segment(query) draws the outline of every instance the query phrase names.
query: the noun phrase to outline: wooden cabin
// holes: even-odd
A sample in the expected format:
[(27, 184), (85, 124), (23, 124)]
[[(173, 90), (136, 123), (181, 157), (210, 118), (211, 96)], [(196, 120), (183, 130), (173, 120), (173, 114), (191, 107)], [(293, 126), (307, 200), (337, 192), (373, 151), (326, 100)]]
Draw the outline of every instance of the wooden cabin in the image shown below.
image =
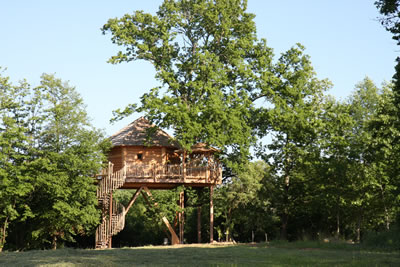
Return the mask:
[(124, 170), (126, 177), (125, 183), (122, 188), (138, 188), (144, 184), (149, 188), (170, 188), (182, 184), (195, 187), (200, 187), (209, 186), (221, 183), (222, 175), (220, 165), (214, 159), (213, 155), (217, 150), (209, 147), (205, 144), (201, 143), (194, 145), (190, 154), (182, 150), (172, 137), (162, 130), (149, 123), (145, 118), (141, 117), (110, 137), (113, 146), (109, 154), (109, 160), (113, 165), (113, 170), (116, 171)]
[[(112, 248), (112, 236), (123, 230), (125, 223), (125, 216), (141, 193), (149, 205), (157, 206), (156, 202), (151, 204), (152, 196), (149, 189), (168, 189), (182, 185), (194, 187), (210, 187), (210, 242), (213, 242), (213, 187), (222, 182), (222, 169), (219, 163), (214, 157), (217, 150), (201, 142), (192, 147), (190, 153), (180, 148), (170, 135), (153, 125), (146, 118), (141, 117), (110, 137), (112, 144), (112, 148), (108, 155), (109, 161), (108, 167), (104, 169), (97, 176), (97, 197), (102, 210), (102, 221), (96, 231), (96, 248)], [(183, 243), (184, 225), (184, 211), (179, 211), (179, 237), (165, 216), (161, 216), (170, 233), (171, 244)], [(126, 207), (113, 200), (113, 193), (118, 189), (138, 189)], [(184, 192), (180, 192), (180, 208), (184, 209)], [(198, 223), (198, 240), (201, 241), (201, 223), (199, 214)]]

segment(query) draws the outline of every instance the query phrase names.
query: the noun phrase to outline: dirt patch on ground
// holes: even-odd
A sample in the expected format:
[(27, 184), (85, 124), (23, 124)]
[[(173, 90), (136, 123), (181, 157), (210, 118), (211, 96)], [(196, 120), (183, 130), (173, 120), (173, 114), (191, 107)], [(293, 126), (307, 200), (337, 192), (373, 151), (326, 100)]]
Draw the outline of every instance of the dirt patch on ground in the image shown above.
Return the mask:
[(132, 247), (135, 248), (141, 248), (139, 249), (146, 248), (153, 249), (158, 248), (162, 249), (169, 248), (178, 248), (193, 247), (202, 248), (219, 247), (223, 247), (236, 245), (235, 243), (231, 242), (214, 242), (215, 243), (196, 244), (198, 243), (190, 244), (186, 244), (168, 245), (151, 246), (137, 247)]

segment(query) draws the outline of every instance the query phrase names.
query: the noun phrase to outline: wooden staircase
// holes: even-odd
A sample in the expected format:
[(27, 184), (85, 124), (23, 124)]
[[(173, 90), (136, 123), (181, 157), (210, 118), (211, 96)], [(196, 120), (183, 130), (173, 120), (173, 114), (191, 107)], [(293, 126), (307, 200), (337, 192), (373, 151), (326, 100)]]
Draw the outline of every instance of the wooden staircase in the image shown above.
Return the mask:
[[(96, 230), (95, 241), (95, 248), (100, 249), (111, 248), (111, 243), (112, 237), (122, 231), (125, 225), (125, 216), (141, 192), (149, 206), (153, 206), (157, 209), (158, 205), (154, 200), (150, 191), (146, 186), (141, 186), (134, 195), (126, 208), (122, 205), (113, 200), (113, 192), (124, 185), (127, 175), (126, 163), (123, 168), (117, 171), (113, 172), (113, 165), (110, 161), (107, 168), (103, 169), (101, 173), (97, 175), (98, 182), (97, 191), (97, 198), (102, 210), (102, 221)], [(175, 245), (183, 242), (183, 230), (180, 239), (176, 234), (173, 228), (166, 217), (160, 214), (162, 220), (170, 233), (169, 238), (171, 240), (171, 244)]]
[(112, 195), (115, 190), (123, 186), (126, 178), (126, 167), (116, 172), (113, 171), (113, 164), (109, 162), (108, 168), (104, 169), (97, 177), (99, 179), (97, 190), (97, 197), (102, 210), (102, 221), (96, 231), (95, 249), (111, 248), (111, 237), (123, 230), (125, 223), (125, 216), (126, 214), (125, 207), (112, 199)]

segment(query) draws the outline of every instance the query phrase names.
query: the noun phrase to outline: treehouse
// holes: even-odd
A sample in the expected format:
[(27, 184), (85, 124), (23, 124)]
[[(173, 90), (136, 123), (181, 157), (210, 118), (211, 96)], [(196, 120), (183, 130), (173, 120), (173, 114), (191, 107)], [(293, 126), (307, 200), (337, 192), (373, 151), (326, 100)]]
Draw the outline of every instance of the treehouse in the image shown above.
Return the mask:
[[(108, 167), (103, 170), (96, 177), (98, 185), (97, 193), (98, 199), (103, 211), (103, 220), (96, 232), (96, 248), (102, 248), (111, 247), (112, 236), (116, 234), (124, 228), (125, 216), (141, 192), (149, 205), (157, 205), (152, 199), (150, 189), (170, 189), (181, 185), (193, 187), (210, 187), (210, 238), (212, 242), (213, 214), (212, 197), (213, 187), (222, 182), (222, 169), (219, 163), (214, 157), (217, 150), (201, 142), (192, 147), (190, 153), (180, 148), (179, 144), (169, 135), (164, 131), (149, 123), (145, 118), (141, 117), (110, 137), (112, 148), (108, 155), (109, 162)], [(112, 193), (118, 189), (137, 189), (127, 207), (121, 205), (112, 200)], [(175, 234), (175, 229), (171, 226), (165, 216), (161, 216), (170, 233), (171, 244), (183, 243), (183, 228), (184, 214), (179, 212), (179, 237)], [(183, 191), (180, 198), (180, 205), (183, 209)]]

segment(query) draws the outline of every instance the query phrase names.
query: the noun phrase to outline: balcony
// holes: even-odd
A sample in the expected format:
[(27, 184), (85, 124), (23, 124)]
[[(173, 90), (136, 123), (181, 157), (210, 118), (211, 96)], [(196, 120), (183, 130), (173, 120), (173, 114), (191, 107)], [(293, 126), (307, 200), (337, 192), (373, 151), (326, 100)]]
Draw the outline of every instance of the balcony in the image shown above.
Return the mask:
[[(195, 164), (191, 163), (185, 164), (139, 164), (131, 162), (125, 162), (124, 167), (114, 173), (113, 177), (124, 177), (124, 182), (120, 189), (134, 189), (144, 185), (149, 188), (162, 189), (172, 188), (179, 185), (184, 185), (196, 187), (205, 187), (222, 183), (222, 169), (221, 165), (217, 163)], [(97, 176), (100, 179), (108, 173), (104, 171)]]

